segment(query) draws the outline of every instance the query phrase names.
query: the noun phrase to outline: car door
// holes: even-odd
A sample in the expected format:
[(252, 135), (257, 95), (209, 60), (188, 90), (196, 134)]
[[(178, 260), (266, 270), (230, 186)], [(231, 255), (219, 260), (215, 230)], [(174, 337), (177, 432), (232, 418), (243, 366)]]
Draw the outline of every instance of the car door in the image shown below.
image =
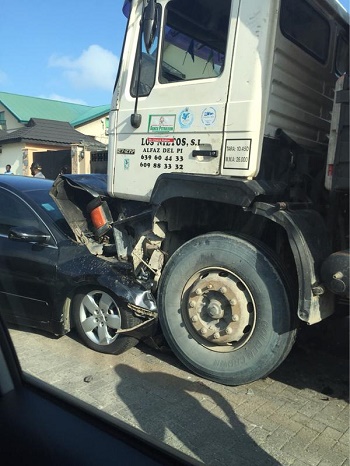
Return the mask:
[[(0, 196), (2, 203), (0, 211), (0, 310), (9, 321), (44, 328), (50, 324), (55, 295), (56, 266), (58, 255), (58, 249), (54, 239), (38, 214), (18, 195), (4, 188), (0, 188)], [(29, 228), (34, 228), (46, 234), (50, 234), (50, 240), (45, 244), (40, 244), (30, 241), (9, 239), (9, 231), (14, 227), (20, 228), (24, 231)]]

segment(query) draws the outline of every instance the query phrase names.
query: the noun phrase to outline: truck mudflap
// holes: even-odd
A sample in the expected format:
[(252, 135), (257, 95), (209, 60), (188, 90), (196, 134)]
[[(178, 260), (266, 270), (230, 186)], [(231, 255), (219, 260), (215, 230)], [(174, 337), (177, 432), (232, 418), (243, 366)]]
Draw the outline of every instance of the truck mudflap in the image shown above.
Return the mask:
[(279, 224), (286, 230), (295, 261), (297, 271), (299, 288), (298, 307), (298, 315), (300, 319), (310, 324), (316, 323), (334, 313), (334, 296), (323, 284), (320, 276), (320, 272), (323, 261), (330, 255), (331, 251), (325, 224), (323, 219), (319, 213), (305, 206), (297, 205), (293, 210), (293, 204), (283, 203), (272, 204), (260, 202), (256, 202), (251, 209), (254, 214), (263, 216)]

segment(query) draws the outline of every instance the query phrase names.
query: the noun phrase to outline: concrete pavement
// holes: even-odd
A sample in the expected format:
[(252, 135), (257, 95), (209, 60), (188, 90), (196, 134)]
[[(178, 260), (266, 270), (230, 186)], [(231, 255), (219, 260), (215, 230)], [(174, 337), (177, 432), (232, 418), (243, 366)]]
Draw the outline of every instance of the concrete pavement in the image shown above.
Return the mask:
[(73, 334), (57, 339), (36, 332), (14, 329), (10, 330), (23, 370), (79, 398), (195, 458), (208, 465), (218, 466), (229, 465), (249, 466), (258, 465), (329, 466), (344, 466), (349, 464), (349, 421), (348, 348), (336, 339), (332, 341), (324, 328), (316, 331), (308, 330), (302, 334), (287, 360), (269, 378), (239, 387), (226, 387), (200, 378), (187, 371), (170, 352), (160, 352), (141, 344), (118, 357), (96, 353), (83, 346)]

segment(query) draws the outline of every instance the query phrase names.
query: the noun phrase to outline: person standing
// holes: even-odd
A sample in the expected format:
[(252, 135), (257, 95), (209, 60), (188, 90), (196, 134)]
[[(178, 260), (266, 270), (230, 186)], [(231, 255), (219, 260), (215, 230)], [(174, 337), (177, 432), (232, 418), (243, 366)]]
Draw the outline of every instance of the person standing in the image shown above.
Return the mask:
[(8, 164), (6, 166), (6, 171), (3, 173), (8, 175), (12, 175), (14, 174), (11, 170), (11, 166), (12, 165)]
[(45, 178), (44, 174), (42, 173), (42, 169), (41, 165), (37, 162), (33, 162), (30, 168), (32, 176), (34, 177), (41, 178)]

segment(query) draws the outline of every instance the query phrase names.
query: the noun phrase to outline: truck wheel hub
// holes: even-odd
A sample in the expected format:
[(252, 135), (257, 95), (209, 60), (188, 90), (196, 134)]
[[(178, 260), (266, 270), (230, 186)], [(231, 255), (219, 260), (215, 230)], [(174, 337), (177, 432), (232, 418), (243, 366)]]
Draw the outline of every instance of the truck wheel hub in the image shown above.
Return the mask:
[(245, 344), (249, 339), (255, 327), (256, 315), (255, 304), (247, 285), (237, 276), (230, 271), (220, 268), (206, 268), (192, 276), (186, 285), (183, 297), (183, 310), (185, 319), (189, 322), (189, 327), (196, 339), (200, 338), (201, 342), (206, 345), (210, 343), (216, 345), (237, 348)]

